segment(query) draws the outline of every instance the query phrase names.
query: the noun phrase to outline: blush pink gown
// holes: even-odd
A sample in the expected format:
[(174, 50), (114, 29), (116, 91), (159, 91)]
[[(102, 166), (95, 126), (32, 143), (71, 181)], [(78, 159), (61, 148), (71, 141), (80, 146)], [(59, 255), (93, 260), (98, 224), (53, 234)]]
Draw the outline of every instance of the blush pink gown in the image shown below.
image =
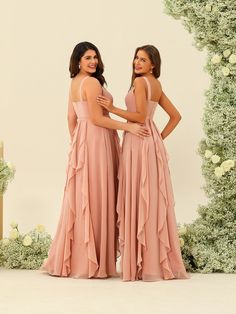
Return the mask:
[[(145, 281), (153, 281), (165, 279), (183, 278), (190, 278), (187, 274), (182, 260), (174, 210), (174, 201), (166, 150), (163, 143), (161, 136), (153, 121), (154, 112), (157, 106), (156, 102), (151, 101), (151, 89), (150, 84), (147, 78), (143, 76), (148, 86), (147, 117), (144, 125), (149, 129), (151, 136), (142, 139), (130, 133), (125, 133), (123, 141), (119, 172), (119, 184), (117, 210), (118, 214), (119, 239), (121, 255), (121, 274), (124, 281), (132, 281), (141, 279)], [(132, 89), (126, 96), (126, 104), (129, 111), (136, 112), (135, 97)]]
[[(77, 116), (77, 124), (74, 131), (69, 158), (62, 210), (56, 234), (50, 249), (48, 258), (44, 263), (42, 269), (55, 276), (68, 276), (78, 278), (105, 278), (111, 276), (116, 276), (116, 220), (117, 176), (119, 149), (119, 144), (117, 132), (94, 125), (91, 121), (89, 115), (88, 106), (86, 101), (73, 102), (74, 110)], [(103, 88), (103, 94), (108, 97), (112, 96)], [(82, 85), (87, 76), (82, 81), (80, 87), (80, 99), (82, 99), (81, 95)], [(109, 115), (105, 111), (104, 114)]]

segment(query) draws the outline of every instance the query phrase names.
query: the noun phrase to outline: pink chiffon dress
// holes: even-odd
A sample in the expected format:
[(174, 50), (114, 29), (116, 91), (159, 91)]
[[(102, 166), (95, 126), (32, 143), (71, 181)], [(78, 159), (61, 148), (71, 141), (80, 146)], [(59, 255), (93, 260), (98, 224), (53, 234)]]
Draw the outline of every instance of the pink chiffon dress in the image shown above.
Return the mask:
[[(137, 280), (152, 281), (177, 278), (182, 279), (189, 278), (186, 272), (182, 259), (180, 248), (175, 215), (174, 210), (174, 201), (167, 155), (161, 135), (153, 120), (154, 113), (158, 103), (151, 100), (151, 87), (147, 78), (143, 77), (147, 84), (148, 93), (147, 108), (147, 116), (145, 125), (152, 135), (143, 139), (126, 131), (123, 140), (121, 158), (120, 157), (118, 200), (117, 206), (119, 234), (119, 241), (121, 256), (121, 276), (124, 281), (132, 281)], [(132, 88), (126, 96), (126, 106), (131, 113), (136, 111), (135, 97)]]
[[(76, 278), (104, 278), (112, 276), (117, 276), (116, 269), (117, 230), (116, 229), (116, 206), (118, 182), (117, 181), (118, 161), (120, 150), (117, 132), (112, 130), (97, 126), (92, 123), (90, 119), (87, 102), (82, 100), (82, 88), (84, 81), (87, 77), (85, 77), (80, 84), (80, 101), (73, 103), (73, 108), (77, 116), (77, 123), (73, 135), (69, 157), (64, 195), (61, 214), (56, 233), (49, 252), (48, 258), (43, 264), (42, 269), (55, 276), (68, 276)], [(104, 96), (111, 98), (111, 96), (103, 87), (103, 92)], [(105, 109), (103, 114), (109, 116)]]

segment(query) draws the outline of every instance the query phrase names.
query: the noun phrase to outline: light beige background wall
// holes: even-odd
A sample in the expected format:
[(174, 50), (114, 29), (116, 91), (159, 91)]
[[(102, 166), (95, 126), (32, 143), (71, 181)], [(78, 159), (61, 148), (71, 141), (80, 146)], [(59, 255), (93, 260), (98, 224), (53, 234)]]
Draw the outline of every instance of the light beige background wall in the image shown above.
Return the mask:
[[(62, 201), (69, 144), (66, 116), (69, 79), (68, 66), (69, 58), (73, 48), (79, 41), (91, 41), (99, 47), (105, 64), (105, 74), (108, 84), (108, 88), (114, 96), (116, 104), (124, 106), (124, 98), (130, 83), (132, 57), (136, 47), (148, 43), (153, 44), (159, 48), (162, 58), (162, 71), (161, 80), (164, 90), (181, 112), (183, 118), (178, 128), (165, 142), (171, 158), (170, 163), (175, 194), (177, 220), (182, 223), (189, 222), (195, 217), (198, 204), (204, 202), (204, 196), (201, 187), (203, 183), (200, 167), (201, 163), (200, 157), (196, 153), (198, 143), (202, 137), (201, 120), (204, 102), (204, 90), (208, 87), (209, 79), (203, 71), (206, 55), (192, 46), (192, 38), (184, 29), (180, 22), (174, 20), (163, 12), (164, 7), (162, 1), (152, 0), (108, 1), (110, 0), (88, 1), (71, 0), (63, 1), (8, 0), (1, 3), (1, 59), (0, 83), (1, 89), (0, 114), (0, 139), (5, 142), (5, 158), (16, 165), (17, 172), (14, 180), (10, 185), (4, 199), (4, 222), (5, 234), (9, 233), (8, 225), (13, 219), (19, 222), (21, 231), (27, 231), (39, 223), (45, 224), (49, 232), (53, 234), (56, 228)], [(168, 117), (159, 109), (154, 117), (161, 130)]]

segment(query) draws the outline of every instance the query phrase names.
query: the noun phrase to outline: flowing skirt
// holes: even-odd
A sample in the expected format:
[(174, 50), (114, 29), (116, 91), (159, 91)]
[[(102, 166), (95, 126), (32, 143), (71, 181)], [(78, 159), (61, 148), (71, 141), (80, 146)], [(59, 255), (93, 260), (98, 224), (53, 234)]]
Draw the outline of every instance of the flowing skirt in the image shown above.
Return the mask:
[(174, 209), (174, 200), (166, 151), (160, 134), (153, 121), (149, 120), (145, 123), (151, 132), (151, 136), (143, 139), (129, 133), (125, 133), (122, 148), (122, 152), (120, 160), (118, 200), (117, 206), (120, 250), (121, 254), (121, 274), (124, 281), (141, 279), (147, 281), (153, 281), (165, 279), (183, 278), (190, 278), (187, 274), (183, 263), (179, 244), (179, 240)]

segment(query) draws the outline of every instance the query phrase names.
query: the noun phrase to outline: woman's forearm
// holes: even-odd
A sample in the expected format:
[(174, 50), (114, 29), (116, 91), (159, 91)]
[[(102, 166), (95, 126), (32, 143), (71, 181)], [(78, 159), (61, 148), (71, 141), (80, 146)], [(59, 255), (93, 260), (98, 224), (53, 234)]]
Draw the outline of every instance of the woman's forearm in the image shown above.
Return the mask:
[(170, 118), (168, 122), (161, 133), (162, 138), (163, 140), (173, 131), (180, 121), (181, 120), (181, 116), (180, 115), (173, 118)]
[(116, 130), (120, 130), (129, 131), (129, 127), (128, 123), (124, 122), (117, 121), (112, 119), (105, 116), (103, 116), (96, 118), (92, 119), (92, 122), (96, 125), (102, 127)]
[(144, 123), (145, 121), (146, 115), (142, 114), (138, 112), (132, 112), (115, 107), (114, 108), (111, 113), (112, 113), (121, 117), (129, 121), (133, 122)]
[(68, 117), (68, 127), (70, 135), (71, 139), (72, 138), (74, 129), (75, 129), (77, 121), (76, 120), (76, 119)]

